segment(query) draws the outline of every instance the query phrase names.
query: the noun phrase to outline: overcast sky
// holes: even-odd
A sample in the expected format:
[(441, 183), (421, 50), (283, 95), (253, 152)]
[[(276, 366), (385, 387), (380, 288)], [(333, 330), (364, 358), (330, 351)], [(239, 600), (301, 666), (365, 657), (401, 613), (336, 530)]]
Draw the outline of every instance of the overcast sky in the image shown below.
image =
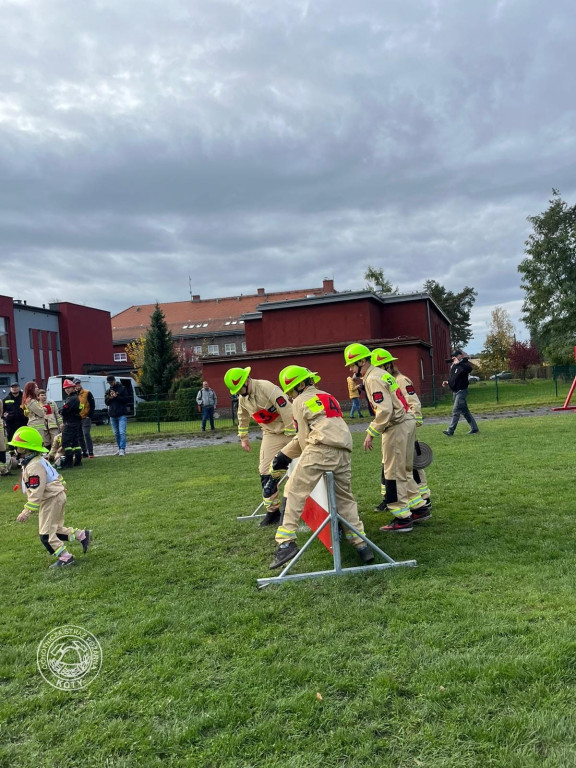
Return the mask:
[(366, 266), (383, 267), (386, 277), (402, 291), (420, 290), (425, 279), (434, 279), (455, 292), (468, 285), (479, 291), (472, 317), (475, 335), (469, 351), (481, 349), (493, 306), (506, 307), (523, 338), (519, 321), (522, 296), (517, 268), (530, 227), (525, 218), (546, 209), (554, 186), (571, 205), (576, 199), (575, 17), (573, 0), (483, 0), (316, 0), (0, 0), (0, 293), (38, 305), (56, 300), (78, 302), (117, 313), (133, 304), (185, 300), (193, 293), (203, 298), (316, 286), (333, 277), (337, 290), (363, 289)]

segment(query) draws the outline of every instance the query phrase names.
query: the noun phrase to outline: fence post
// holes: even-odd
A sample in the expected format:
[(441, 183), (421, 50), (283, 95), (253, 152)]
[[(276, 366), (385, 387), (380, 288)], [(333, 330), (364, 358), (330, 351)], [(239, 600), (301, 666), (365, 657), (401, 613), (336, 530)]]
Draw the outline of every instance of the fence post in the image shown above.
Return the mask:
[(156, 411), (157, 427), (157, 431), (159, 434), (161, 430), (160, 427), (160, 422), (159, 401), (159, 397), (157, 392), (155, 393), (156, 405)]
[(498, 383), (498, 376), (496, 373), (495, 378), (495, 390), (496, 400), (497, 404), (499, 402)]

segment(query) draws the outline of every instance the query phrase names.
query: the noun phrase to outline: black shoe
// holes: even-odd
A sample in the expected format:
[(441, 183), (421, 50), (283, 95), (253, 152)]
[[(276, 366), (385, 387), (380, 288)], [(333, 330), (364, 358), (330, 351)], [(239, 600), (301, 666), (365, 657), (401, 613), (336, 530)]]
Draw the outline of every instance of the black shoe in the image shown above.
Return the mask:
[(90, 529), (85, 529), (85, 538), (80, 542), (82, 546), (83, 552), (86, 553), (89, 546), (90, 546), (92, 535), (92, 533)]
[(279, 524), (281, 515), (279, 508), (272, 511), (267, 512), (264, 518), (260, 522), (258, 527), (265, 527), (273, 525)]
[(88, 453), (82, 453), (82, 458), (88, 458)]
[(453, 436), (453, 433), (448, 430), (444, 430), (443, 433), (444, 435), (449, 436)]
[(410, 532), (413, 530), (412, 523), (413, 522), (412, 517), (406, 518), (398, 518), (396, 517), (388, 524), (379, 528), (380, 532), (396, 532), (401, 533), (406, 532)]
[(283, 544), (279, 545), (275, 553), (274, 559), (269, 568), (274, 570), (295, 557), (299, 550), (296, 543), (294, 541), (290, 541)]
[(417, 509), (413, 509), (411, 513), (413, 523), (421, 522), (427, 520), (431, 518), (431, 513), (430, 508), (423, 506)]
[(55, 563), (51, 564), (49, 567), (50, 569), (54, 569), (68, 566), (73, 565), (75, 561), (73, 557), (70, 557), (70, 559), (66, 561), (61, 560), (57, 559)]
[(368, 563), (374, 561), (374, 555), (372, 549), (367, 545), (364, 546), (359, 548), (358, 547), (357, 552), (363, 563)]
[(385, 498), (383, 498), (379, 505), (374, 508), (374, 511), (386, 511), (387, 507), (387, 504)]
[(82, 461), (75, 461), (74, 464), (75, 467), (81, 467), (82, 465)]
[(433, 510), (432, 509), (432, 504), (431, 499), (424, 499), (425, 503), (425, 507), (423, 507), (429, 511)]
[(469, 434), (474, 434), (479, 433), (479, 429), (474, 429), (476, 430), (471, 430), (466, 433), (466, 434), (471, 435)]

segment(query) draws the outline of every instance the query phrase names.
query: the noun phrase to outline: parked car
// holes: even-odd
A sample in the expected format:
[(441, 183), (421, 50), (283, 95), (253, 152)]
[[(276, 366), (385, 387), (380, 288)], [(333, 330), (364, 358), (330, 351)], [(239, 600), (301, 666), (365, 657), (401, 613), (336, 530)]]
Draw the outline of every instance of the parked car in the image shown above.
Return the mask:
[(468, 380), (469, 378), (469, 382), (477, 382), (480, 380), (479, 376), (475, 375), (469, 375)]
[(501, 379), (511, 379), (515, 376), (512, 372), (508, 371), (503, 371), (499, 373), (491, 376), (490, 375), (490, 380), (495, 380), (496, 378)]

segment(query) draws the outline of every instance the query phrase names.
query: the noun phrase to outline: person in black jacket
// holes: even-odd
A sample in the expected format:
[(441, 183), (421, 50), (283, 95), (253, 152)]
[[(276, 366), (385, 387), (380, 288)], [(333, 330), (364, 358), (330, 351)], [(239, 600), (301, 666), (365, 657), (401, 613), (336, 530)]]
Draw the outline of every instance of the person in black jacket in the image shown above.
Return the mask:
[(64, 469), (82, 465), (82, 459), (81, 436), (82, 429), (81, 422), (81, 412), (82, 406), (79, 398), (76, 392), (73, 380), (65, 379), (63, 383), (63, 388), (66, 398), (61, 409), (61, 414), (63, 421), (62, 444), (64, 452), (64, 462), (60, 469)]
[(28, 420), (22, 408), (22, 401), (23, 393), (18, 382), (13, 382), (10, 387), (10, 393), (2, 402), (2, 414), (5, 426), (6, 436), (6, 442), (11, 441), (16, 430), (22, 426), (27, 426)]
[(469, 409), (467, 402), (467, 398), (469, 381), (469, 375), (472, 370), (472, 366), (469, 362), (468, 358), (461, 349), (456, 349), (451, 352), (451, 358), (446, 361), (452, 363), (449, 374), (448, 381), (441, 382), (443, 387), (449, 386), (453, 394), (453, 411), (451, 421), (448, 428), (442, 432), (448, 436), (453, 436), (455, 430), (461, 415), (464, 416), (470, 427), (468, 434), (475, 434), (479, 432), (477, 424)]
[(121, 383), (117, 381), (113, 375), (109, 375), (107, 379), (109, 387), (105, 394), (105, 402), (108, 407), (110, 421), (118, 447), (118, 451), (116, 455), (124, 456), (126, 448), (126, 436), (128, 405), (130, 397), (126, 389)]

